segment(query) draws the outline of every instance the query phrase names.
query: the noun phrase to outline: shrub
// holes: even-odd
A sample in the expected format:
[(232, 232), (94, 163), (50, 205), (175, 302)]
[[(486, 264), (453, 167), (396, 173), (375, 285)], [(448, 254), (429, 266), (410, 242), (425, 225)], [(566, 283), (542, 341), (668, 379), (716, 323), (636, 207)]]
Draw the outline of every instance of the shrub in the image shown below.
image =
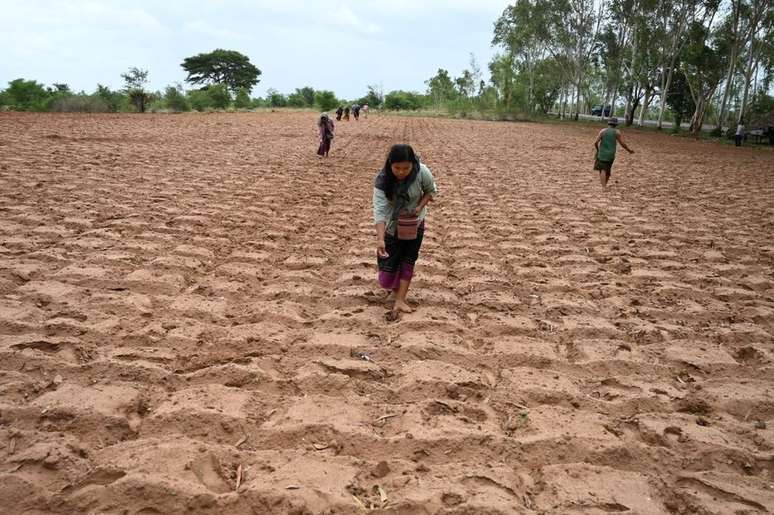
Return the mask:
[(276, 90), (272, 88), (272, 89), (267, 90), (267, 96), (266, 100), (269, 107), (287, 107), (287, 98)]
[(162, 96), (157, 96), (151, 101), (146, 108), (146, 112), (147, 111), (154, 113), (165, 112), (169, 111), (164, 100)]
[(176, 86), (169, 86), (164, 90), (163, 107), (172, 111), (179, 112), (191, 110), (191, 105), (183, 92), (183, 88), (179, 84)]
[(168, 86), (165, 90), (163, 98), (163, 107), (176, 112), (184, 112), (192, 110), (190, 104), (183, 91), (181, 86), (179, 84), (176, 86)]
[(15, 110), (32, 111), (42, 111), (46, 109), (46, 104), (50, 93), (40, 84), (33, 80), (25, 80), (20, 78), (9, 82), (9, 86), (3, 93), (3, 103), (11, 108)]
[(215, 84), (208, 87), (207, 92), (210, 98), (212, 107), (218, 109), (224, 109), (228, 108), (231, 102), (231, 95), (225, 84)]
[(119, 92), (111, 91), (108, 87), (98, 84), (97, 89), (93, 96), (100, 98), (102, 102), (104, 102), (109, 112), (118, 112), (128, 110), (128, 100), (125, 95)]
[(212, 107), (211, 98), (206, 90), (192, 90), (188, 92), (188, 100), (192, 109), (202, 112)]
[(308, 86), (301, 88), (296, 88), (296, 90), (287, 97), (287, 102), (288, 106), (301, 108), (306, 107), (311, 107), (316, 104), (316, 93), (314, 89)]
[(335, 95), (332, 91), (321, 90), (315, 92), (315, 104), (319, 109), (323, 111), (327, 111), (331, 110), (335, 108), (339, 105), (339, 101)]
[(237, 92), (236, 96), (234, 100), (234, 107), (238, 109), (246, 109), (251, 107), (251, 101), (249, 95), (249, 91), (245, 88), (240, 88)]
[(447, 102), (447, 108), (450, 113), (458, 116), (464, 118), (468, 117), (469, 113), (470, 115), (474, 109), (472, 103), (469, 99), (465, 98), (459, 98)]
[(79, 94), (75, 95), (64, 96), (54, 99), (51, 105), (50, 110), (57, 112), (85, 112), (89, 113), (110, 112), (111, 108), (103, 98), (95, 94), (89, 95)]
[(392, 91), (385, 96), (384, 101), (384, 108), (391, 110), (418, 110), (426, 104), (426, 99), (424, 96), (414, 92), (400, 91)]

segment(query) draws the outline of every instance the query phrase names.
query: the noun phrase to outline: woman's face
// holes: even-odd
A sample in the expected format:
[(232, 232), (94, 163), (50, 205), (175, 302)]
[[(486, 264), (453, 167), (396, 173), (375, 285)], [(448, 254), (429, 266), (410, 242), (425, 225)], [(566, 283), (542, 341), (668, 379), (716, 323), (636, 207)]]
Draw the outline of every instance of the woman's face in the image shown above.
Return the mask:
[(403, 162), (395, 162), (391, 164), (391, 169), (393, 174), (399, 181), (403, 180), (409, 176), (411, 172), (414, 164), (410, 161), (405, 161)]

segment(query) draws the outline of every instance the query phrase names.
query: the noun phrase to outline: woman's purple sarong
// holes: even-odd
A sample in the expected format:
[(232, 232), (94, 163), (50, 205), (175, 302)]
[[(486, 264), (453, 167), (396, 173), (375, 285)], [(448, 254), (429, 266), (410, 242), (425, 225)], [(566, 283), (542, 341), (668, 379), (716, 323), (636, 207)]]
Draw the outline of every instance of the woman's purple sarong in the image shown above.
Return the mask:
[(394, 290), (398, 288), (401, 280), (408, 281), (412, 279), (414, 271), (414, 264), (403, 262), (398, 272), (394, 272), (378, 271), (378, 278), (381, 288)]
[(385, 234), (385, 247), (388, 257), (377, 259), (378, 269), (378, 281), (382, 288), (394, 290), (398, 288), (401, 280), (410, 281), (413, 277), (416, 262), (418, 258), (425, 231), (424, 219), (419, 226), (416, 240), (400, 240), (393, 235)]

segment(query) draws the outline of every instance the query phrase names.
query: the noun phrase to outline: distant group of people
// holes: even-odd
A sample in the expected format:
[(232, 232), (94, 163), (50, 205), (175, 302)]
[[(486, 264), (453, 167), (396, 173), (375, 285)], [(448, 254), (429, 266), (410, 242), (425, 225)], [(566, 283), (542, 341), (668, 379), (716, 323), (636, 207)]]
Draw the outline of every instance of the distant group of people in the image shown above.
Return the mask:
[(357, 104), (353, 104), (352, 106), (347, 106), (345, 107), (339, 106), (336, 112), (336, 120), (341, 122), (342, 118), (346, 121), (350, 121), (350, 112), (355, 120), (359, 120), (361, 109), (366, 119), (369, 109), (368, 104), (361, 105)]

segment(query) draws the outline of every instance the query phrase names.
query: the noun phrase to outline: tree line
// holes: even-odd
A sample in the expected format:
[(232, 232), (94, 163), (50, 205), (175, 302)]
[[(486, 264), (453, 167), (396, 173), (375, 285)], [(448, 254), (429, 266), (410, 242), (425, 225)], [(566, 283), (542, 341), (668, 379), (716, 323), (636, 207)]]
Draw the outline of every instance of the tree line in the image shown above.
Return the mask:
[(518, 0), (505, 10), (495, 23), (493, 43), (500, 50), (489, 66), (500, 101), (507, 106), (518, 106), (528, 111), (556, 109), (562, 117), (578, 118), (579, 114), (590, 112), (593, 105), (617, 105), (627, 125), (649, 118), (656, 120), (659, 129), (669, 113), (678, 126), (683, 120), (690, 121), (690, 132), (698, 132), (709, 119), (718, 131), (724, 126), (733, 126), (749, 114), (772, 111), (774, 100), (769, 94), (774, 76), (774, 10), (770, 0)]
[[(333, 91), (317, 90), (309, 86), (295, 89), (292, 93), (286, 95), (269, 88), (265, 97), (251, 97), (252, 88), (260, 82), (261, 70), (254, 66), (247, 56), (232, 50), (218, 49), (186, 58), (180, 65), (187, 74), (185, 81), (195, 87), (186, 91), (180, 83), (168, 86), (162, 91), (152, 91), (148, 90), (149, 70), (133, 67), (121, 76), (125, 86), (118, 90), (99, 84), (93, 93), (73, 92), (67, 84), (57, 83), (48, 87), (33, 80), (18, 79), (10, 81), (6, 89), (0, 91), (0, 109), (26, 111), (95, 112), (124, 112), (171, 111), (175, 112), (278, 107), (315, 108), (323, 110), (331, 110), (347, 101), (338, 98)], [(370, 86), (365, 96), (353, 102), (367, 103), (377, 107), (384, 101), (380, 87)]]
[[(455, 77), (442, 67), (425, 82), (425, 92), (396, 90), (384, 94), (379, 86), (369, 86), (364, 96), (350, 101), (391, 110), (436, 109), (464, 116), (473, 111), (492, 113), (558, 114), (562, 118), (578, 118), (580, 114), (607, 115), (607, 106), (628, 125), (653, 119), (661, 129), (664, 120), (671, 119), (678, 128), (683, 121), (690, 122), (690, 132), (697, 132), (709, 121), (718, 133), (746, 118), (774, 111), (774, 98), (770, 93), (774, 76), (774, 0), (515, 0), (494, 22), (492, 44), (498, 50), (486, 67), (487, 78), (472, 54), (468, 67)], [(326, 111), (348, 102), (329, 91), (317, 91), (307, 86), (286, 95), (270, 88), (262, 99), (249, 96), (262, 73), (240, 52), (220, 49), (185, 59), (181, 65), (187, 73), (186, 82), (195, 87), (186, 92), (179, 83), (157, 92), (147, 92), (148, 70), (133, 68), (123, 75), (125, 87), (117, 92), (99, 84), (94, 93), (74, 93), (64, 84), (49, 86), (18, 78), (0, 93), (0, 107), (25, 110), (96, 111), (195, 110), (268, 107), (314, 107)]]
[(578, 119), (580, 114), (615, 114), (624, 118), (626, 126), (654, 119), (659, 130), (669, 118), (677, 129), (687, 120), (690, 132), (697, 133), (709, 122), (718, 136), (724, 126), (732, 132), (740, 121), (773, 115), (774, 97), (770, 93), (774, 79), (774, 7), (771, 0), (518, 0), (507, 7), (494, 23), (492, 45), (499, 50), (488, 64), (488, 81), (472, 54), (469, 66), (454, 78), (443, 68), (426, 81), (426, 93), (395, 91), (385, 96), (385, 107), (403, 109), (436, 108), (463, 115), (471, 111), (540, 115), (556, 113), (562, 118)]

